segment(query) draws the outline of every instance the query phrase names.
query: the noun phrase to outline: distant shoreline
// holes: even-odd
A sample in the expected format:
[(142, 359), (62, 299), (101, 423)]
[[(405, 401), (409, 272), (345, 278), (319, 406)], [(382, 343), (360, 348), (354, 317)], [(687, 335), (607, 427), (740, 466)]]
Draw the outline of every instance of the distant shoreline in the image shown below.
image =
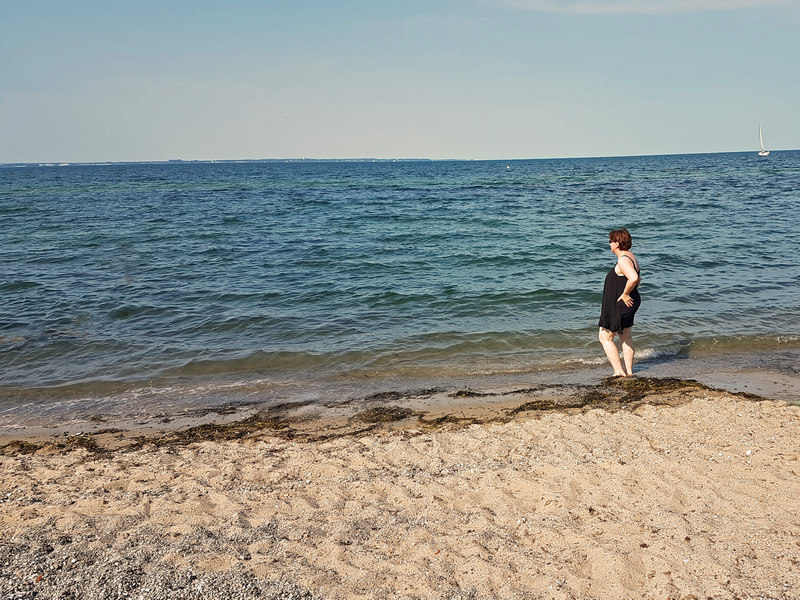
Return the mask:
[(179, 159), (143, 161), (112, 161), (60, 162), (34, 162), (0, 163), (0, 168), (43, 167), (92, 166), (166, 165), (215, 164), (249, 164), (272, 163), (370, 163), (374, 162), (387, 163), (394, 163), (445, 162), (450, 159), (439, 161), (434, 159), (418, 158), (391, 159), (381, 158), (354, 158), (332, 159), (308, 158), (272, 158), (268, 159), (205, 159), (187, 160)]
[[(29, 162), (0, 162), (0, 168), (29, 168), (79, 166), (174, 165), (187, 164), (249, 164), (272, 163), (389, 163), (452, 162), (517, 162), (563, 160), (587, 160), (629, 158), (643, 158), (669, 156), (686, 156), (738, 154), (747, 155), (756, 153), (748, 150), (739, 151), (700, 152), (632, 155), (598, 156), (553, 157), (516, 158), (375, 158), (371, 157), (349, 158), (273, 158), (239, 159), (182, 159), (127, 161), (51, 161)], [(800, 149), (787, 149), (783, 150), (771, 150), (771, 154), (776, 154), (800, 151)]]

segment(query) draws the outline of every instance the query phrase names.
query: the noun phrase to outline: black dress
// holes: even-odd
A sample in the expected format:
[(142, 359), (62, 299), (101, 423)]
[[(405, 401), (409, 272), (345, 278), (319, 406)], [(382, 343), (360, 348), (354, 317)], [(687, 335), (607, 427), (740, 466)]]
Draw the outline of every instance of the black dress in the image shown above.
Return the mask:
[[(630, 295), (634, 302), (633, 306), (627, 307), (624, 302), (616, 300), (622, 295), (628, 280), (626, 276), (617, 274), (613, 267), (606, 276), (604, 286), (601, 313), (598, 326), (613, 332), (619, 332), (632, 326), (634, 322), (634, 316), (641, 303), (640, 295), (638, 291), (638, 286), (631, 291)], [(639, 270), (634, 261), (625, 255), (632, 262), (638, 274)]]

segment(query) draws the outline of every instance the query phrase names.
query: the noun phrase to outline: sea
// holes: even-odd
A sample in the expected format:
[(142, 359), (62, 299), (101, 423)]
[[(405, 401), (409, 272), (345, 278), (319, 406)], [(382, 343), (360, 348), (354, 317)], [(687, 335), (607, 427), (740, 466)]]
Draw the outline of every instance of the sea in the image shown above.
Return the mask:
[(252, 161), (0, 166), (0, 432), (87, 416), (167, 413), (193, 408), (357, 399), (383, 392), (597, 380), (611, 373), (596, 336), (603, 280), (616, 261), (607, 244), (610, 229), (628, 228), (642, 269), (641, 304), (634, 328), (638, 375), (696, 377), (760, 371), (785, 384), (782, 395), (799, 400), (800, 349), (800, 151), (782, 151), (760, 158), (756, 152), (572, 159), (493, 161)]

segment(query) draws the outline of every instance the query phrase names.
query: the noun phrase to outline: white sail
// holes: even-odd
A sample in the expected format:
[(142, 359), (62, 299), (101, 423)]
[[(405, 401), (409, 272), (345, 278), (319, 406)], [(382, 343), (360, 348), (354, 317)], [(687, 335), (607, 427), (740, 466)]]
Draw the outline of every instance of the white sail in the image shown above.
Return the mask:
[(759, 123), (758, 143), (759, 149), (759, 153), (758, 151), (759, 156), (769, 156), (769, 151), (765, 149), (763, 141), (762, 130), (761, 126)]

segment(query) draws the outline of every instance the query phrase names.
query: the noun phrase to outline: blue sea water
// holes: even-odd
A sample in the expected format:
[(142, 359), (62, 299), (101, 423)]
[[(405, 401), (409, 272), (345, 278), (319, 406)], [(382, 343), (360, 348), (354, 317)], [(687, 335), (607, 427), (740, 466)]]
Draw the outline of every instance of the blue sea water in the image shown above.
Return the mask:
[(596, 333), (603, 278), (615, 261), (606, 244), (608, 230), (625, 226), (631, 231), (642, 270), (642, 304), (634, 330), (641, 368), (693, 356), (730, 356), (748, 352), (796, 373), (800, 344), (800, 152), (773, 152), (766, 160), (751, 153), (522, 161), (176, 163), (0, 168), (0, 415), (94, 401), (135, 405), (168, 395), (189, 405), (241, 397), (290, 398), (345, 382), (354, 390), (368, 381), (372, 389), (501, 375), (547, 376), (551, 371), (599, 368), (604, 362)]

